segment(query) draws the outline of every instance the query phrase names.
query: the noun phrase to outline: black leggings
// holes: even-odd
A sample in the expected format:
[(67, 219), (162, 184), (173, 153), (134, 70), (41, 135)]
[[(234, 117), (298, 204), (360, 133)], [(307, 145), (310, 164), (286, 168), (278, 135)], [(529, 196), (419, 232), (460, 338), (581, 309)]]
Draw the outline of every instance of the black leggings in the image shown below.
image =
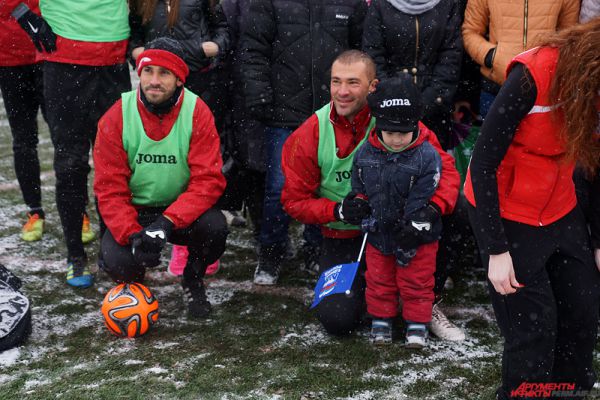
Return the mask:
[[(366, 310), (365, 295), (366, 282), (364, 278), (365, 264), (364, 253), (353, 284), (350, 294), (334, 294), (324, 298), (315, 309), (317, 317), (327, 332), (334, 335), (346, 335), (359, 326)], [(356, 262), (362, 241), (362, 236), (350, 239), (339, 239), (323, 238), (319, 262), (320, 266), (319, 274), (328, 269), (338, 264)]]
[[(202, 279), (207, 266), (213, 263), (220, 258), (224, 251), (228, 230), (224, 214), (212, 207), (186, 228), (173, 231), (169, 241), (174, 244), (188, 246), (189, 256), (184, 272), (184, 279)], [(101, 268), (117, 282), (143, 282), (146, 268), (136, 263), (131, 252), (131, 245), (123, 246), (117, 243), (108, 228), (103, 235), (101, 246), (102, 259)], [(165, 209), (146, 209), (139, 212), (138, 222), (144, 227), (150, 225)]]
[[(525, 287), (512, 294), (504, 296), (497, 293), (489, 282), (489, 290), (498, 325), (505, 340), (502, 362), (502, 386), (498, 392), (501, 399), (506, 398), (524, 382), (541, 383), (546, 382), (575, 383), (579, 391), (592, 389), (596, 377), (592, 365), (593, 353), (597, 332), (600, 289), (600, 275), (593, 260), (589, 234), (581, 210), (577, 208), (549, 226), (537, 227), (502, 219), (509, 246), (517, 281)], [(469, 206), (469, 216), (478, 242), (482, 243), (475, 207)], [(490, 256), (482, 251), (483, 265), (487, 268)]]
[(11, 67), (0, 67), (0, 90), (2, 94), (13, 139), (13, 151), (15, 171), (25, 204), (31, 209), (38, 209), (42, 208), (40, 182), (40, 168), (37, 150), (38, 140), (37, 114), (40, 105), (44, 114), (42, 70), (39, 64)]
[(465, 257), (473, 254), (476, 250), (475, 241), (468, 217), (468, 202), (462, 193), (460, 192), (456, 205), (452, 214), (442, 216), (442, 224), (443, 228), (436, 259), (435, 283), (434, 292), (437, 299), (441, 298), (446, 280), (450, 274), (457, 272), (457, 267), (463, 264)]
[(83, 216), (88, 198), (87, 191), (87, 176), (90, 170), (89, 161), (89, 151), (95, 140), (98, 120), (120, 97), (121, 93), (127, 91), (131, 88), (129, 71), (126, 64), (98, 67), (46, 62), (44, 66), (44, 95), (48, 123), (55, 150), (54, 155), (54, 168), (56, 176), (56, 201), (66, 243), (69, 258), (85, 256), (81, 236), (81, 229)]

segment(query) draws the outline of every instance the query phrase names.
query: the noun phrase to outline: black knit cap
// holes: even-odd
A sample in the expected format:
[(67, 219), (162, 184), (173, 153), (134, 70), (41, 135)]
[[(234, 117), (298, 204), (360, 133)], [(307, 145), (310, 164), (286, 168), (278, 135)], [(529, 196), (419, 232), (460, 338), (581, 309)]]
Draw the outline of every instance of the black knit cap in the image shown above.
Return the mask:
[(376, 89), (373, 93), (369, 94), (367, 100), (372, 114), (376, 119), (376, 129), (394, 132), (416, 132), (418, 129), (418, 121), (422, 118), (423, 108), (421, 94), (419, 89), (413, 82), (410, 76), (406, 75), (401, 76), (384, 80), (378, 83)]
[(145, 50), (153, 49), (162, 50), (168, 51), (176, 55), (183, 60), (185, 60), (185, 51), (183, 47), (178, 40), (170, 37), (163, 36), (155, 39), (149, 42), (145, 46)]

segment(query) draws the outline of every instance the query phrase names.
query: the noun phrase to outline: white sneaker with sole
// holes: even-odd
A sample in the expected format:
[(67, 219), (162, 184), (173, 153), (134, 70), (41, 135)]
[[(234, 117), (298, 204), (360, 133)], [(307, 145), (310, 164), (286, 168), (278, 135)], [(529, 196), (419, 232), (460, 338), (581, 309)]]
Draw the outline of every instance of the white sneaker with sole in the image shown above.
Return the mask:
[(421, 349), (427, 346), (427, 342), (428, 332), (427, 328), (425, 324), (411, 323), (407, 324), (406, 340), (405, 347), (412, 349)]
[(433, 334), (437, 337), (443, 340), (452, 341), (456, 341), (456, 342), (465, 340), (466, 336), (462, 329), (457, 326), (450, 321), (441, 310), (437, 304), (435, 304), (432, 309), (432, 317), (430, 329)]
[(279, 277), (278, 271), (269, 272), (263, 269), (262, 270), (259, 264), (256, 269), (254, 275), (253, 283), (257, 285), (267, 286), (271, 286), (276, 285)]

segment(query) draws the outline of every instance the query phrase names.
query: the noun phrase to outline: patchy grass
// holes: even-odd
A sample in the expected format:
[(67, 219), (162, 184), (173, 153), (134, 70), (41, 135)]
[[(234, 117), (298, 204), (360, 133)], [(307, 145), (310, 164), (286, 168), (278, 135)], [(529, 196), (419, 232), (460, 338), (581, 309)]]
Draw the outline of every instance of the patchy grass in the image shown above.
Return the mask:
[[(105, 274), (96, 272), (96, 285), (86, 290), (75, 290), (65, 284), (65, 249), (54, 201), (54, 178), (52, 170), (52, 148), (46, 125), (41, 121), (40, 150), (44, 204), (47, 216), (46, 232), (42, 241), (30, 244), (20, 241), (19, 232), (26, 210), (13, 172), (10, 134), (3, 112), (0, 108), (0, 261), (21, 277), (33, 304), (33, 333), (25, 346), (0, 353), (0, 399), (79, 399), (84, 398), (105, 399), (192, 398), (215, 399), (491, 399), (500, 378), (499, 370), (501, 342), (487, 298), (483, 272), (474, 268), (472, 260), (464, 260), (454, 289), (448, 293), (444, 306), (450, 317), (468, 332), (468, 340), (459, 344), (432, 340), (429, 348), (420, 352), (407, 351), (398, 339), (389, 349), (372, 348), (367, 339), (368, 333), (366, 328), (347, 338), (333, 338), (326, 334), (308, 309), (314, 278), (299, 272), (300, 258), (289, 261), (280, 286), (273, 288), (254, 288), (250, 280), (257, 260), (249, 229), (232, 228), (221, 271), (208, 281), (208, 294), (215, 310), (209, 321), (188, 320), (184, 312), (178, 280), (166, 273), (166, 256), (162, 267), (149, 271), (146, 282), (160, 302), (160, 322), (146, 336), (133, 340), (117, 339), (104, 327), (99, 309), (103, 296), (114, 285)], [(97, 252), (98, 241), (86, 247), (92, 264)], [(297, 244), (300, 240), (299, 226), (293, 226), (293, 236)]]

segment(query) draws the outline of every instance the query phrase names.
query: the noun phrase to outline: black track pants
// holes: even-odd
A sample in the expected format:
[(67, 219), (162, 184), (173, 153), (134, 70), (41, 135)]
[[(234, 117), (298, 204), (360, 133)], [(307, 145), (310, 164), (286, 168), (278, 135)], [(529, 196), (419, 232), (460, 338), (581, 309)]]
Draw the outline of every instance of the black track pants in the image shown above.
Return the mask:
[[(576, 208), (560, 220), (548, 226), (536, 227), (503, 219), (502, 221), (509, 244), (517, 281), (525, 287), (510, 295), (499, 295), (489, 283), (491, 298), (499, 328), (505, 340), (502, 362), (502, 386), (499, 390), (500, 395), (509, 398), (511, 391), (517, 389), (522, 382), (575, 383), (579, 390), (590, 390), (595, 382), (592, 358), (597, 332), (600, 289), (600, 274), (593, 261), (589, 235), (582, 212)], [(474, 208), (469, 206), (469, 215), (476, 238), (480, 242), (477, 217)], [(490, 255), (482, 253), (483, 265), (487, 267)]]
[[(335, 335), (344, 335), (349, 333), (359, 326), (363, 315), (366, 311), (365, 294), (366, 283), (364, 278), (365, 266), (365, 258), (364, 253), (357, 273), (350, 294), (335, 294), (324, 298), (316, 308), (316, 315), (328, 333)], [(319, 274), (328, 269), (338, 264), (356, 262), (362, 242), (362, 236), (351, 239), (339, 239), (323, 238), (319, 262), (320, 266)]]
[(87, 177), (90, 170), (89, 161), (89, 151), (95, 140), (98, 120), (120, 97), (121, 93), (131, 89), (130, 76), (126, 64), (98, 67), (46, 62), (44, 66), (44, 94), (48, 123), (55, 150), (54, 157), (54, 168), (56, 176), (56, 202), (61, 221), (69, 257), (80, 257), (84, 255), (81, 233), (82, 220), (87, 201)]
[(37, 118), (38, 110), (41, 105), (43, 112), (42, 67), (38, 64), (9, 67), (0, 67), (0, 87), (13, 139), (13, 151), (15, 171), (25, 204), (31, 209), (42, 208), (40, 182), (40, 168), (37, 150), (38, 140), (38, 133)]
[[(168, 241), (175, 244), (188, 246), (189, 255), (187, 264), (184, 271), (184, 278), (189, 279), (201, 279), (207, 266), (213, 263), (220, 258), (224, 251), (228, 230), (224, 214), (212, 207), (186, 228), (173, 231)], [(108, 228), (103, 235), (101, 247), (103, 262), (100, 266), (117, 282), (142, 282), (145, 274), (145, 268), (136, 263), (131, 252), (131, 245), (122, 246), (116, 242)], [(138, 222), (144, 227), (150, 225), (165, 209), (146, 209), (139, 212)]]

